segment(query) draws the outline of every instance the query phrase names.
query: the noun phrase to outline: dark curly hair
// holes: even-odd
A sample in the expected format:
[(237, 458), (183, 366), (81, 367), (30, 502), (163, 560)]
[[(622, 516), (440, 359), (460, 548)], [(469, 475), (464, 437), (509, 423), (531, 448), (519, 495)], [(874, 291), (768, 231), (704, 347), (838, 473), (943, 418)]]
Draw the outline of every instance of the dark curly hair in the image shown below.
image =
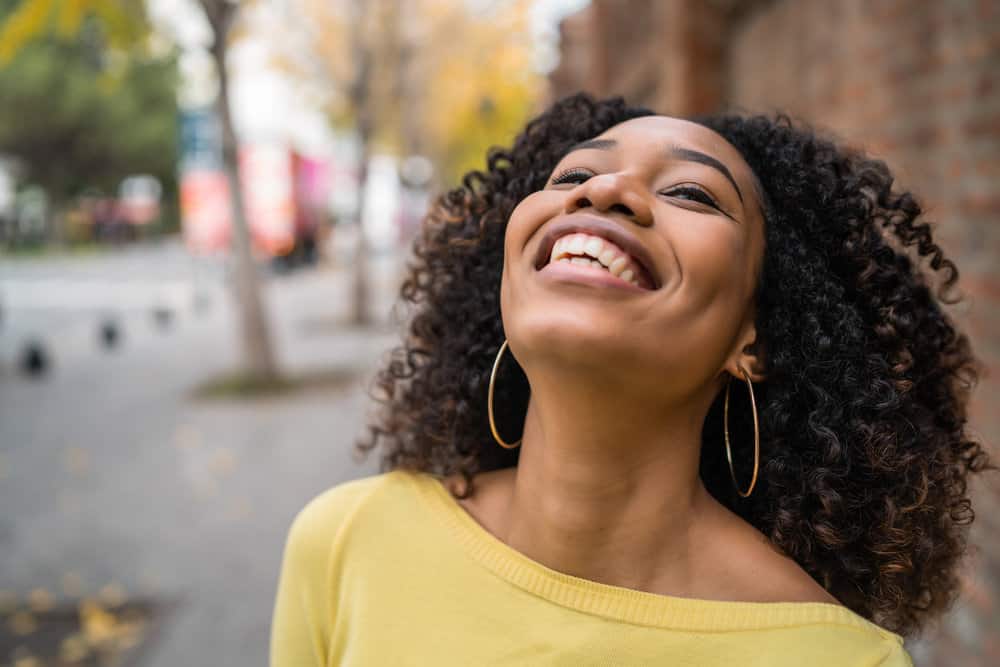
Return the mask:
[[(737, 497), (722, 451), (721, 392), (710, 410), (703, 431), (701, 475), (708, 492), (763, 533), (849, 609), (893, 631), (909, 636), (950, 605), (958, 591), (957, 572), (973, 513), (967, 491), (968, 474), (992, 467), (983, 448), (966, 433), (966, 404), (979, 370), (968, 343), (939, 304), (948, 302), (959, 272), (937, 245), (913, 195), (893, 189), (893, 176), (883, 162), (843, 148), (785, 117), (720, 115), (691, 119), (719, 133), (740, 152), (756, 176), (764, 209), (766, 246), (756, 294), (758, 343), (763, 346), (766, 379), (758, 385), (762, 464), (757, 489), (748, 500)], [(409, 318), (405, 341), (388, 355), (371, 388), (372, 397), (381, 404), (358, 448), (364, 454), (380, 446), (383, 469), (411, 469), (438, 475), (462, 474), (469, 495), (474, 473), (517, 465), (518, 452), (495, 446), (488, 427), (487, 389), (492, 363), (504, 338), (499, 299), (505, 227), (512, 210), (524, 197), (544, 187), (552, 169), (570, 147), (627, 120), (654, 112), (628, 107), (621, 98), (598, 101), (582, 94), (563, 99), (528, 124), (509, 150), (491, 149), (486, 170), (467, 173), (461, 185), (440, 197), (426, 219), (399, 295)], [(530, 389), (523, 374), (512, 362), (497, 384), (498, 421), (508, 440), (520, 432)]]

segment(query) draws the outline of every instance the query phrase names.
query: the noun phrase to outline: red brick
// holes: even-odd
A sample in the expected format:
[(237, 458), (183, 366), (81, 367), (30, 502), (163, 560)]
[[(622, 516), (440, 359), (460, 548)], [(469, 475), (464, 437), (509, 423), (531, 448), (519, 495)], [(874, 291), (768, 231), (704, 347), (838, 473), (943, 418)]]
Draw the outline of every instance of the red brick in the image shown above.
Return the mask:
[(995, 192), (983, 193), (967, 193), (962, 196), (959, 201), (959, 209), (962, 215), (972, 218), (996, 218), (1000, 219), (1000, 191)]
[(987, 140), (1000, 140), (1000, 114), (992, 112), (965, 121), (962, 125), (962, 131), (968, 138), (975, 142)]

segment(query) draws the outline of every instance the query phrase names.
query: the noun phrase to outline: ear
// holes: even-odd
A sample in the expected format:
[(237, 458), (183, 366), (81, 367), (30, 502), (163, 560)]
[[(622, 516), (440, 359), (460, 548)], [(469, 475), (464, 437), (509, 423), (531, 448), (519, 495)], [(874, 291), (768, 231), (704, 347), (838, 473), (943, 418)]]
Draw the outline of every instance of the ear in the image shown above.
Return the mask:
[(758, 382), (766, 379), (764, 374), (765, 362), (763, 346), (757, 339), (755, 326), (752, 318), (748, 318), (741, 331), (733, 351), (726, 360), (723, 369), (736, 379), (744, 380), (743, 370), (747, 373), (751, 381)]

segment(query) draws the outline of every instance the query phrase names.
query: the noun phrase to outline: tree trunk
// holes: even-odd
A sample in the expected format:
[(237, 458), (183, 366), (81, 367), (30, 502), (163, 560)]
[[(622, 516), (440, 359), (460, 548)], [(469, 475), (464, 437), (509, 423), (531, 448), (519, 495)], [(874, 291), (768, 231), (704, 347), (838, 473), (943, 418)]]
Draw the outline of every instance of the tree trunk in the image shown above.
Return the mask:
[(374, 124), (374, 111), (371, 107), (371, 91), (374, 61), (373, 46), (368, 43), (367, 29), (370, 7), (370, 2), (352, 3), (352, 39), (351, 46), (355, 67), (354, 76), (348, 92), (356, 118), (360, 147), (358, 178), (358, 196), (355, 209), (354, 222), (357, 232), (352, 280), (352, 323), (358, 326), (366, 326), (371, 323), (370, 298), (370, 287), (368, 265), (369, 247), (365, 233), (364, 212), (370, 147)]
[(353, 261), (352, 284), (352, 323), (358, 326), (366, 326), (371, 323), (370, 292), (368, 258), (369, 250), (364, 223), (364, 199), (368, 168), (369, 153), (368, 140), (362, 137), (361, 144), (358, 178), (359, 195), (356, 202), (354, 220), (357, 231), (357, 237)]
[(213, 24), (216, 29), (215, 40), (211, 51), (218, 73), (219, 91), (216, 102), (218, 116), (221, 122), (223, 165), (229, 184), (232, 216), (234, 267), (234, 288), (238, 306), (247, 373), (253, 382), (265, 384), (274, 382), (279, 378), (272, 345), (268, 320), (265, 314), (251, 244), (251, 237), (245, 210), (238, 168), (238, 149), (229, 104), (229, 80), (226, 65), (228, 30)]

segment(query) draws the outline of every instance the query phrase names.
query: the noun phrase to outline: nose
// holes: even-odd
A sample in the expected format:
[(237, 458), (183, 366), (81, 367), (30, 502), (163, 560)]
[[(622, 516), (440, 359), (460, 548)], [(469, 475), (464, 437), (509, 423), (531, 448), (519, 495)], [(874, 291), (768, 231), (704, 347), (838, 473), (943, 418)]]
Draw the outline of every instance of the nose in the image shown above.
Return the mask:
[(611, 173), (593, 176), (570, 191), (565, 208), (566, 213), (572, 213), (582, 209), (591, 208), (601, 212), (615, 212), (625, 216), (641, 226), (650, 226), (653, 222), (652, 211), (646, 199), (646, 194), (634, 178), (623, 174)]

